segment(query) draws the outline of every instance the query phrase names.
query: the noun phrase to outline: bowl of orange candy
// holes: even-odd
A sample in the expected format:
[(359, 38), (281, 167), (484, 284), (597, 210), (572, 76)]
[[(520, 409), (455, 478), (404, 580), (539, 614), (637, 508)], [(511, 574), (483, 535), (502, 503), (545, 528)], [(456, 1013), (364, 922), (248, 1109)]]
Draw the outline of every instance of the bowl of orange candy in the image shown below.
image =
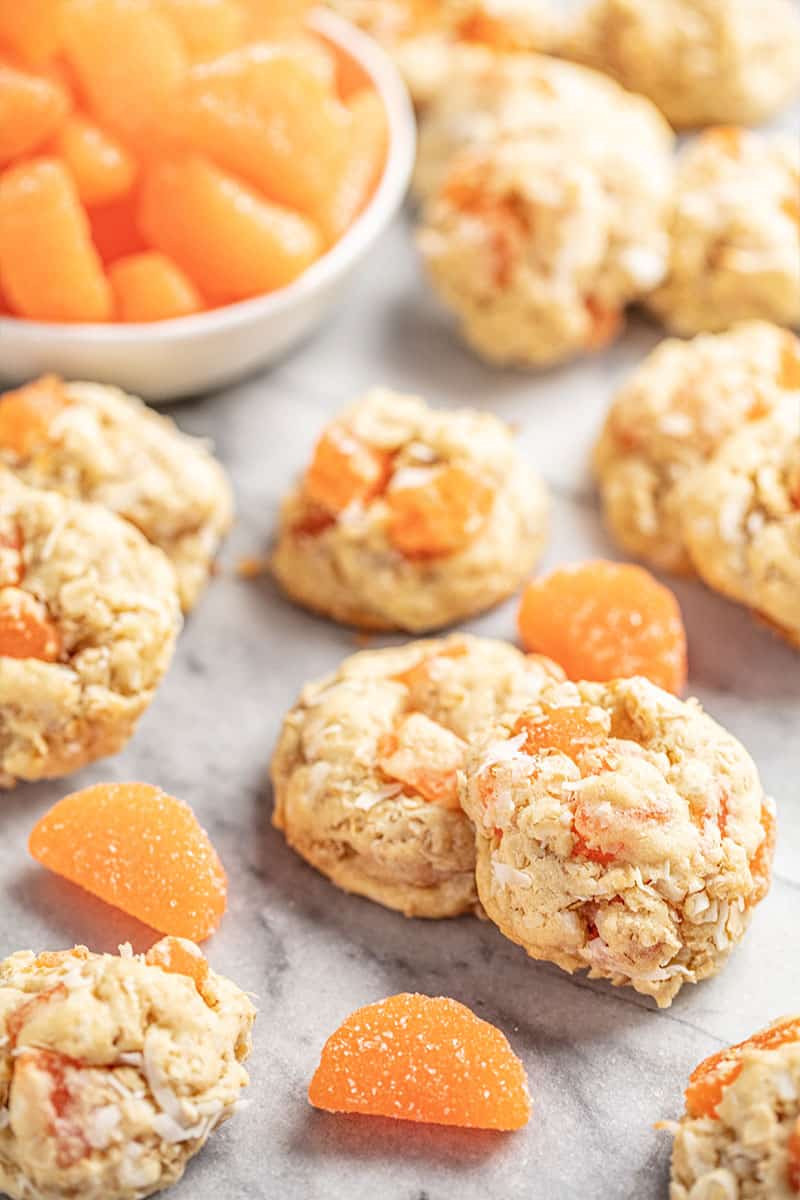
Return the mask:
[(114, 383), (154, 401), (164, 401), (226, 385), (279, 357), (323, 318), (402, 203), (413, 163), (415, 132), (411, 103), (393, 64), (376, 43), (334, 14), (296, 0), (24, 0), (0, 4), (0, 374), (10, 382), (47, 372)]

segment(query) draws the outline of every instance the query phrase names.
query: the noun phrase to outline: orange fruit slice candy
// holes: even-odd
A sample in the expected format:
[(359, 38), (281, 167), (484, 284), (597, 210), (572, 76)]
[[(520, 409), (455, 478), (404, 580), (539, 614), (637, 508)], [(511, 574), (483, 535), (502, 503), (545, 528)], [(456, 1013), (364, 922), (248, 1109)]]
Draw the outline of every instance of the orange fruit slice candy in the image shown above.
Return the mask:
[(91, 241), (89, 224), (70, 175), (60, 161), (42, 158), (12, 166), (0, 178), (0, 283), (15, 313), (35, 320), (100, 322), (110, 320), (112, 308), (111, 292), (98, 254)]
[(156, 321), (188, 315), (202, 310), (202, 298), (190, 280), (170, 258), (156, 251), (140, 253), (119, 259), (108, 269), (109, 280), (114, 294), (116, 318), (124, 322), (137, 322)]
[(530, 582), (523, 592), (518, 617), (519, 633), (525, 649), (548, 655), (561, 665), (570, 679), (600, 681), (642, 675), (669, 691), (679, 693), (686, 683), (686, 635), (676, 597), (647, 571), (637, 566), (597, 560), (558, 569), (544, 578)]
[(238, 0), (239, 5), (245, 12), (250, 36), (260, 39), (279, 39), (295, 35), (301, 30), (313, 0)]
[(308, 1093), (311, 1105), (332, 1112), (361, 1113), (405, 1120), (484, 1129), (517, 1130), (526, 1124), (530, 1116), (530, 1103), (525, 1070), (502, 1032), (453, 999), (403, 993), (356, 1010), (326, 1042)]
[(55, 133), (66, 117), (70, 106), (69, 96), (58, 84), (40, 76), (26, 73), (0, 63), (0, 166), (32, 152)]
[(223, 303), (244, 299), (285, 286), (301, 274), (320, 253), (321, 242), (315, 227), (299, 215), (263, 200), (257, 193), (200, 156), (178, 157), (154, 166), (145, 176), (140, 200), (139, 226), (148, 243), (173, 259), (212, 302)]
[(241, 5), (234, 0), (157, 0), (157, 7), (176, 29), (188, 58), (193, 62), (202, 62), (225, 54), (241, 45), (246, 37), (246, 18)]
[(340, 425), (332, 425), (322, 435), (317, 442), (312, 460), (305, 474), (304, 488), (308, 498), (336, 515), (353, 503), (367, 504), (384, 490), (391, 471), (391, 456), (369, 446)]
[(55, 376), (48, 374), (16, 390), (7, 392), (0, 397), (0, 448), (20, 461), (28, 458), (47, 440), (52, 421), (68, 406), (69, 402), (62, 380)]
[(208, 837), (188, 805), (164, 793), (161, 789), (144, 783), (98, 784), (63, 798), (34, 826), (29, 843), (30, 854), (42, 865), (162, 933), (197, 941), (203, 941), (216, 929), (226, 909), (227, 881), (224, 869)]
[(427, 801), (455, 811), (459, 809), (457, 782), (457, 771), (462, 767), (467, 747), (465, 742), (445, 727), (419, 712), (412, 712), (400, 718), (393, 733), (385, 735), (379, 740), (377, 763), (381, 770), (391, 779), (399, 781)]
[(120, 258), (146, 249), (143, 237), (139, 231), (137, 220), (138, 199), (135, 190), (117, 199), (89, 210), (88, 214), (92, 240), (104, 264), (110, 264)]
[(97, 125), (80, 114), (69, 115), (48, 147), (48, 152), (62, 159), (72, 175), (81, 201), (88, 206), (105, 204), (129, 192), (136, 176), (137, 164), (126, 148)]
[(800, 1041), (800, 1017), (792, 1017), (778, 1021), (746, 1040), (716, 1053), (700, 1063), (691, 1075), (685, 1094), (686, 1109), (691, 1118), (715, 1116), (726, 1087), (736, 1080), (743, 1069), (745, 1053), (751, 1050), (769, 1050), (776, 1049), (788, 1043)]
[(410, 558), (430, 558), (453, 554), (464, 548), (479, 531), (494, 502), (494, 490), (458, 465), (448, 465), (432, 470), (429, 478), (423, 483), (392, 488), (386, 495), (389, 512), (388, 535), (391, 542), (400, 553)]
[(363, 210), (372, 196), (380, 180), (387, 155), (389, 140), (389, 125), (383, 102), (372, 89), (363, 89), (346, 102), (352, 118), (352, 124), (347, 162), (332, 201), (328, 224), (334, 235), (341, 236)]
[(26, 63), (36, 67), (45, 63), (59, 50), (65, 17), (65, 0), (4, 0), (0, 5), (0, 43), (8, 47)]
[(45, 604), (27, 592), (17, 588), (0, 588), (0, 657), (8, 657), (16, 659), (35, 659), (47, 662), (56, 662), (61, 655), (61, 638), (57, 627), (51, 619)]

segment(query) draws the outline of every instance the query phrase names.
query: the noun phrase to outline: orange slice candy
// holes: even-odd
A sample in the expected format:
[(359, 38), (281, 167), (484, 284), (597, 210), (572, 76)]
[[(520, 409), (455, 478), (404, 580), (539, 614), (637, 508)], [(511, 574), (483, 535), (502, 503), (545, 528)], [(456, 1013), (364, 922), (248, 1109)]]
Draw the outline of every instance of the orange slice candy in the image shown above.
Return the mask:
[(362, 1113), (405, 1120), (484, 1129), (515, 1130), (524, 1126), (530, 1118), (530, 1101), (525, 1070), (502, 1032), (453, 999), (403, 993), (356, 1010), (326, 1042), (308, 1093), (311, 1105), (332, 1112)]
[(352, 124), (348, 159), (332, 202), (329, 226), (336, 238), (341, 236), (364, 209), (380, 180), (387, 154), (389, 141), (389, 129), (387, 116), (382, 100), (370, 87), (356, 93), (346, 102), (352, 117)]
[(61, 654), (61, 639), (58, 629), (51, 619), (45, 604), (27, 592), (16, 588), (1, 588), (0, 593), (0, 656), (18, 659), (35, 659), (48, 662), (57, 661)]
[(110, 136), (99, 126), (79, 114), (70, 114), (48, 148), (50, 153), (62, 159), (72, 175), (81, 201), (87, 205), (102, 205), (126, 194), (132, 187), (137, 169), (136, 162), (121, 143)]
[(703, 1061), (692, 1073), (685, 1094), (686, 1109), (691, 1118), (715, 1116), (719, 1105), (726, 1088), (737, 1079), (743, 1068), (745, 1053), (750, 1050), (769, 1050), (776, 1049), (788, 1043), (800, 1041), (800, 1016), (780, 1020), (742, 1042), (722, 1050)]
[(170, 258), (153, 250), (118, 259), (110, 268), (108, 274), (114, 296), (117, 319), (126, 322), (140, 322), (155, 321), (189, 315), (202, 309), (202, 298), (190, 280)]
[(45, 158), (23, 163), (8, 169), (0, 179), (0, 283), (17, 315), (37, 320), (102, 322), (110, 319), (112, 310), (111, 290), (102, 270), (102, 263), (90, 237), (89, 224), (70, 175), (59, 161)]
[(146, 783), (99, 784), (69, 795), (55, 805), (34, 827), (29, 843), (30, 854), (44, 866), (163, 933), (202, 942), (217, 928), (226, 908), (227, 882), (225, 872), (211, 843), (189, 806)]
[(122, 257), (146, 250), (144, 240), (138, 228), (137, 206), (138, 202), (135, 190), (111, 202), (93, 208), (88, 212), (92, 241), (104, 264), (110, 264)]
[(0, 166), (33, 151), (55, 132), (65, 119), (70, 106), (69, 98), (61, 87), (47, 79), (20, 71), (0, 63)]
[(494, 499), (493, 489), (462, 468), (454, 465), (433, 469), (426, 482), (407, 486), (398, 486), (387, 492), (386, 498), (390, 513), (388, 529), (389, 539), (400, 553), (410, 558), (431, 558), (453, 554), (464, 548), (477, 533), (491, 509)]
[(366, 444), (342, 426), (333, 425), (324, 432), (317, 442), (312, 460), (306, 472), (304, 483), (305, 492), (311, 500), (333, 513), (339, 513), (353, 503), (367, 504), (384, 490), (391, 471), (391, 456)]
[(157, 0), (157, 4), (162, 13), (176, 29), (187, 55), (192, 62), (202, 62), (225, 54), (241, 45), (246, 35), (245, 13), (235, 0)]
[(65, 0), (3, 0), (0, 4), (0, 41), (28, 64), (36, 66), (46, 63), (58, 50), (63, 30)]
[(642, 567), (597, 560), (559, 569), (539, 580), (529, 582), (523, 593), (518, 616), (519, 633), (525, 649), (548, 655), (562, 666), (570, 679), (600, 681), (642, 675), (669, 691), (679, 693), (686, 683), (686, 635), (676, 597)]
[(7, 392), (0, 397), (0, 449), (20, 460), (28, 458), (47, 440), (52, 421), (70, 404), (62, 381), (54, 375), (46, 375), (19, 389)]

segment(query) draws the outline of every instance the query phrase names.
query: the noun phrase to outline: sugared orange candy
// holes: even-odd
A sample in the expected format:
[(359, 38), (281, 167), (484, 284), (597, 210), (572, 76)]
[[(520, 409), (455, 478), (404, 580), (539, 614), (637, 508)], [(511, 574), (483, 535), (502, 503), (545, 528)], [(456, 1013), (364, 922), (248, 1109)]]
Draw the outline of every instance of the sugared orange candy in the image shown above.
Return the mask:
[(64, 122), (47, 149), (49, 153), (61, 159), (68, 168), (74, 180), (78, 195), (83, 203), (89, 206), (106, 204), (129, 192), (135, 179), (137, 164), (123, 144), (107, 133), (98, 125), (77, 113), (72, 113)]
[(146, 250), (144, 240), (138, 228), (138, 199), (135, 190), (107, 204), (91, 208), (88, 213), (92, 240), (104, 264), (110, 264), (122, 257)]
[(301, 29), (313, 0), (238, 0), (246, 15), (249, 32), (258, 39), (267, 38), (283, 38), (296, 35)]
[(16, 659), (35, 659), (48, 662), (57, 661), (61, 654), (61, 639), (58, 629), (50, 617), (46, 605), (29, 593), (17, 588), (0, 588), (0, 657), (8, 657)]
[(0, 62), (0, 166), (24, 155), (31, 153), (56, 132), (67, 116), (70, 105), (69, 97), (58, 84), (40, 76), (21, 71)]
[(138, 223), (149, 244), (174, 259), (212, 302), (223, 303), (244, 299), (290, 284), (318, 255), (320, 248), (319, 236), (313, 225), (296, 213), (271, 203), (200, 155), (176, 157), (158, 164), (144, 176)]
[(16, 390), (6, 392), (0, 398), (0, 449), (21, 460), (29, 457), (47, 438), (52, 421), (68, 406), (69, 401), (62, 382), (58, 377), (48, 374)]
[(150, 250), (119, 259), (109, 268), (108, 275), (114, 296), (116, 319), (126, 322), (155, 321), (188, 315), (200, 311), (203, 305), (201, 296), (190, 280), (170, 258), (158, 252)]
[(529, 582), (523, 593), (518, 618), (520, 637), (526, 649), (548, 655), (562, 666), (570, 679), (600, 681), (642, 675), (669, 691), (679, 693), (686, 683), (686, 635), (676, 597), (647, 571), (637, 566), (596, 560), (558, 569), (542, 579)]
[(8, 169), (0, 178), (0, 282), (16, 313), (35, 320), (74, 321), (107, 321), (112, 315), (111, 289), (103, 272), (101, 260), (91, 241), (88, 219), (81, 205), (71, 176), (58, 160), (42, 158), (24, 162)]
[(149, 948), (145, 956), (147, 964), (157, 966), (170, 973), (183, 975), (194, 980), (196, 986), (201, 995), (209, 973), (208, 963), (203, 954), (193, 942), (184, 938), (168, 936), (161, 939)]
[(373, 89), (361, 89), (346, 102), (352, 118), (352, 126), (347, 161), (331, 202), (328, 226), (335, 236), (341, 236), (366, 206), (380, 180), (388, 148), (389, 130), (385, 107)]
[(309, 498), (330, 512), (337, 514), (353, 503), (367, 504), (384, 490), (391, 471), (391, 459), (389, 455), (368, 445), (340, 425), (331, 425), (317, 441), (312, 460), (305, 474), (304, 489)]
[(227, 881), (224, 869), (208, 837), (188, 805), (164, 793), (161, 789), (144, 783), (97, 784), (70, 795), (56, 804), (34, 827), (29, 844), (30, 852), (42, 865), (161, 932), (201, 942), (217, 928), (226, 908)]
[(559, 752), (574, 760), (584, 752), (603, 744), (608, 736), (603, 729), (592, 717), (591, 709), (587, 705), (555, 706), (543, 704), (539, 708), (523, 713), (518, 719), (512, 731), (512, 736), (525, 733), (524, 751), (531, 755), (553, 751)]
[(715, 1116), (725, 1090), (742, 1072), (744, 1056), (749, 1050), (772, 1050), (789, 1043), (800, 1041), (800, 1017), (793, 1017), (778, 1021), (746, 1040), (723, 1050), (704, 1060), (692, 1073), (685, 1094), (686, 1111), (692, 1118)]
[(60, 44), (65, 18), (66, 0), (3, 0), (0, 4), (0, 46), (10, 49), (17, 56), (32, 66), (38, 66), (47, 62), (57, 51)]
[(464, 548), (479, 531), (490, 511), (494, 500), (493, 489), (456, 464), (432, 469), (430, 477), (423, 482), (392, 488), (386, 495), (389, 512), (388, 536), (395, 548), (408, 558), (431, 558), (453, 554)]
[(189, 59), (193, 62), (201, 62), (227, 53), (241, 45), (246, 37), (246, 19), (244, 10), (237, 0), (157, 0), (158, 7), (176, 29)]
[(326, 1111), (368, 1114), (413, 1121), (484, 1129), (517, 1130), (527, 1123), (530, 1116), (530, 1101), (525, 1070), (502, 1032), (453, 999), (403, 993), (356, 1010), (327, 1041), (308, 1091), (311, 1104)]

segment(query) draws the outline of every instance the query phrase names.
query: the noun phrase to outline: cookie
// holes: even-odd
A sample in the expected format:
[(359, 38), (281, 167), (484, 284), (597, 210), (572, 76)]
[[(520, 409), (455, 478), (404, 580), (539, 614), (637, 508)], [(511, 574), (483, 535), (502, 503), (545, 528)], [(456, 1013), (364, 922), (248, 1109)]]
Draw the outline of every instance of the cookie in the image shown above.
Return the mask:
[(100, 506), (27, 487), (8, 471), (0, 469), (0, 787), (20, 781), (62, 776), (122, 748), (149, 704), (170, 662), (181, 621), (174, 573), (166, 557), (130, 524)]
[(537, 705), (504, 723), (468, 756), (461, 791), (462, 805), (476, 827), (478, 896), (489, 918), (532, 957), (553, 962), (569, 972), (587, 968), (591, 977), (628, 985), (666, 1008), (683, 985), (716, 974), (747, 928), (753, 908), (769, 889), (775, 808), (764, 795), (755, 766), (741, 745), (704, 713), (696, 702), (683, 702), (640, 677), (608, 683), (564, 683), (543, 688)]
[(0, 1190), (14, 1200), (51, 1200), (79, 1196), (89, 1200), (138, 1200), (175, 1183), (215, 1128), (232, 1115), (248, 1077), (242, 1064), (249, 1054), (254, 1008), (243, 992), (230, 981), (208, 970), (202, 955), (191, 943), (180, 943), (181, 953), (193, 966), (194, 979), (155, 963), (170, 962), (170, 938), (143, 956), (133, 956), (129, 947), (120, 947), (120, 956), (91, 954), (84, 947), (53, 953), (17, 952), (0, 963)]
[[(669, 247), (666, 231), (672, 183), (672, 133), (653, 106), (599, 75), (569, 64), (522, 56), (453, 77), (422, 123), (416, 185), (425, 202), (417, 240), (430, 281), (467, 343), (487, 361), (531, 367), (550, 365), (607, 345), (622, 328), (626, 306), (649, 292), (665, 276)], [(585, 120), (590, 110), (605, 130), (603, 139), (589, 136), (598, 126)]]
[(456, 774), (463, 763), (470, 740), (492, 726), (507, 709), (515, 710), (536, 698), (545, 682), (564, 678), (559, 668), (541, 656), (528, 656), (502, 642), (456, 634), (448, 639), (419, 641), (400, 648), (363, 652), (346, 659), (334, 674), (307, 686), (285, 720), (271, 766), (275, 800), (273, 822), (300, 855), (342, 888), (414, 917), (450, 917), (475, 908), (475, 846), (470, 824), (457, 803)]
[(697, 572), (707, 584), (761, 616), (800, 650), (800, 396), (792, 396), (770, 416), (752, 423), (726, 441), (711, 461), (693, 477), (682, 511), (683, 536)]
[(662, 342), (628, 378), (613, 400), (593, 456), (607, 524), (623, 549), (665, 570), (691, 574), (694, 570), (683, 540), (682, 501), (695, 471), (717, 451), (726, 438), (744, 425), (775, 410), (800, 383), (800, 341), (790, 333), (766, 322), (749, 322), (717, 335), (699, 335), (690, 341), (671, 339)]
[(756, 124), (777, 112), (800, 90), (800, 21), (791, 0), (761, 0), (756, 4), (740, 0), (588, 0), (564, 35), (561, 53), (609, 73), (627, 87), (648, 96), (676, 127), (695, 127), (718, 123)]
[(0, 396), (0, 460), (28, 484), (101, 504), (129, 520), (170, 558), (176, 572), (183, 611), (192, 609), (208, 579), (218, 547), (233, 518), (232, 493), (225, 474), (202, 441), (181, 433), (172, 421), (115, 388), (89, 383), (66, 383), (49, 375), (19, 390)]
[(469, 410), (435, 411), (419, 399), (377, 388), (344, 411), (322, 434), (304, 478), (283, 502), (273, 563), (275, 577), (295, 601), (339, 621), (364, 628), (420, 632), (443, 627), (494, 605), (515, 591), (541, 556), (546, 535), (548, 504), (545, 486), (516, 450), (510, 430), (494, 416)]
[(674, 1134), (669, 1200), (715, 1200), (716, 1196), (747, 1200), (793, 1200), (800, 1187), (800, 1016), (789, 1016), (772, 1024), (746, 1041), (716, 1053), (693, 1072), (686, 1093), (686, 1112), (679, 1122), (663, 1122), (661, 1126)]
[(800, 145), (793, 134), (748, 132), (733, 127), (708, 130), (688, 146), (679, 160), (670, 225), (671, 246), (668, 271), (662, 284), (646, 298), (647, 307), (671, 330), (683, 336), (726, 329), (739, 320), (762, 319), (789, 326), (800, 324)]

